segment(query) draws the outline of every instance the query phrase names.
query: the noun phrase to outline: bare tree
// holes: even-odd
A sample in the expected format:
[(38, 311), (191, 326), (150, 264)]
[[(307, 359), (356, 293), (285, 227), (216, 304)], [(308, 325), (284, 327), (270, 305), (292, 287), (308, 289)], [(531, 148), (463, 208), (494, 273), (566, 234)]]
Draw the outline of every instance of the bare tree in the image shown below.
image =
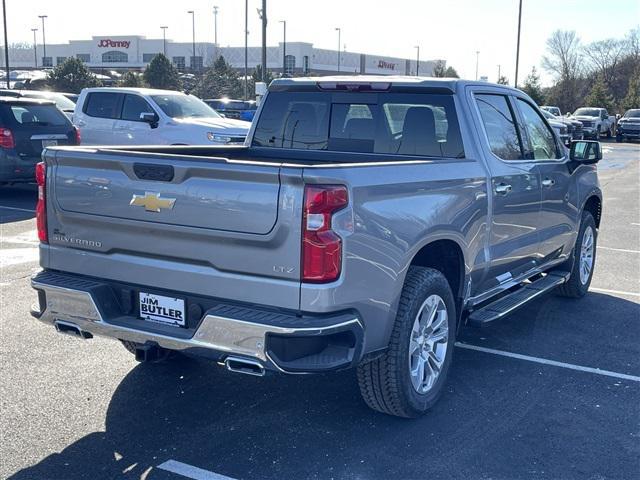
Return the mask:
[(631, 55), (636, 63), (640, 62), (640, 26), (631, 30), (627, 35), (625, 39), (626, 41), (626, 54)]
[(615, 76), (618, 65), (627, 52), (628, 41), (611, 38), (593, 42), (583, 48), (583, 52), (588, 59), (594, 72), (600, 75), (606, 84), (610, 84)]
[(547, 41), (547, 55), (543, 55), (542, 64), (543, 68), (557, 75), (561, 81), (573, 81), (581, 72), (581, 63), (582, 57), (580, 47), (580, 40), (574, 31), (566, 31), (556, 30)]

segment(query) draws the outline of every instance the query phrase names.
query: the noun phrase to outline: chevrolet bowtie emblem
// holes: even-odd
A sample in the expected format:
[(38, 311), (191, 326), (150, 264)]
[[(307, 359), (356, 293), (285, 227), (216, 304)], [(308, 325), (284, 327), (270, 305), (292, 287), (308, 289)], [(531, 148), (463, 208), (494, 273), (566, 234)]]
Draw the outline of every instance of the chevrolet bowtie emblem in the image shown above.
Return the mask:
[(176, 199), (174, 198), (161, 198), (159, 193), (149, 192), (145, 192), (145, 195), (140, 195), (134, 194), (130, 202), (130, 205), (135, 206), (143, 206), (147, 212), (159, 212), (163, 209), (173, 209)]

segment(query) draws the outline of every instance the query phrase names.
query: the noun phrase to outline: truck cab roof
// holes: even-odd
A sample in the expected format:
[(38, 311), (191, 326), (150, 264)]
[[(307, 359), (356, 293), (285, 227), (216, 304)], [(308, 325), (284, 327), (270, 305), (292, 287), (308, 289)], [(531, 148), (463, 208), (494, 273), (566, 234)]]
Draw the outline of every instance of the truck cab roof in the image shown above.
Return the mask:
[(394, 76), (358, 75), (339, 75), (335, 76), (286, 78), (276, 79), (271, 82), (269, 89), (275, 91), (298, 87), (318, 86), (322, 88), (330, 89), (331, 84), (345, 85), (373, 85), (372, 90), (387, 90), (392, 87), (407, 88), (427, 88), (444, 89), (454, 93), (467, 86), (474, 85), (497, 87), (516, 92), (521, 92), (512, 87), (485, 82), (450, 78), (422, 77), (398, 75)]

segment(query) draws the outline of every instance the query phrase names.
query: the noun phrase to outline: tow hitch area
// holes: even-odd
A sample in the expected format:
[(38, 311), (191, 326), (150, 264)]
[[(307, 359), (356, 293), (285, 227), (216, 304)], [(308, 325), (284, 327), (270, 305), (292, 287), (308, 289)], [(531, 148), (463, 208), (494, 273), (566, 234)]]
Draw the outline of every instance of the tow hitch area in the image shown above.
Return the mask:
[(141, 362), (157, 362), (163, 360), (167, 358), (171, 352), (168, 350), (152, 344), (136, 345), (135, 356), (136, 361)]

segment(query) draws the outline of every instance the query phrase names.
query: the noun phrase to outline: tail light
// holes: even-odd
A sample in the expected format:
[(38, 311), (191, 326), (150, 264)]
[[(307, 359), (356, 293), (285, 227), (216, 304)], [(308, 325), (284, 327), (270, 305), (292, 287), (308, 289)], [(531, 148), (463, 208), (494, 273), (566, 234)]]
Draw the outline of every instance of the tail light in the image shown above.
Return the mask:
[(38, 187), (38, 198), (36, 208), (36, 221), (38, 236), (39, 240), (43, 243), (48, 243), (46, 208), (46, 166), (45, 162), (39, 162), (36, 166), (35, 174)]
[(76, 145), (80, 145), (81, 143), (81, 133), (79, 128), (75, 126), (74, 125), (75, 139), (75, 143)]
[(332, 229), (332, 218), (334, 213), (348, 206), (348, 193), (345, 186), (335, 185), (306, 185), (304, 196), (302, 258), (302, 281), (312, 283), (327, 283), (335, 280), (340, 276), (342, 259), (342, 240)]
[(15, 148), (15, 142), (13, 134), (11, 130), (4, 128), (0, 128), (0, 148), (4, 148), (9, 149)]

